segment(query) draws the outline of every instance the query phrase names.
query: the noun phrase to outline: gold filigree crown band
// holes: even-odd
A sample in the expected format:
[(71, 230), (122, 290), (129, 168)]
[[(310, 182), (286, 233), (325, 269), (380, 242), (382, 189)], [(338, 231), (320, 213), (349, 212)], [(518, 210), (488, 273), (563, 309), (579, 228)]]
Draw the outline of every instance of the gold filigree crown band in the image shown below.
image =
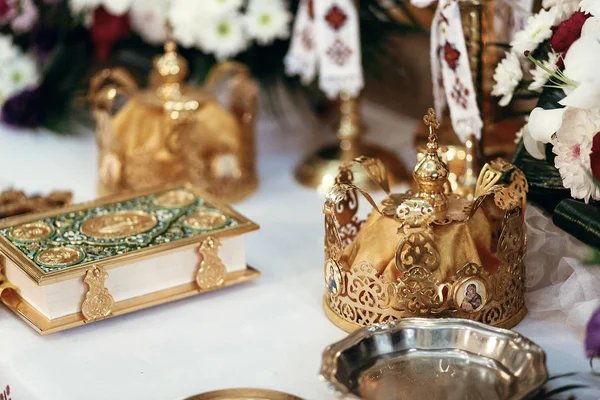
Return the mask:
[[(436, 148), (425, 168), (422, 161), (415, 169), (415, 176), (420, 186), (416, 194), (393, 194), (388, 190), (384, 167), (376, 160), (362, 157), (341, 167), (335, 183), (327, 196), (323, 209), (325, 217), (325, 277), (326, 291), (324, 302), (326, 314), (337, 325), (348, 331), (363, 326), (406, 317), (457, 317), (480, 321), (494, 326), (512, 327), (526, 315), (523, 255), (525, 250), (524, 213), (528, 185), (522, 172), (501, 159), (485, 165), (479, 177), (474, 200), (460, 197), (441, 189), (444, 165), (439, 159)], [(360, 165), (371, 178), (389, 196), (378, 205), (370, 194), (354, 185), (352, 167)], [(359, 218), (359, 195), (368, 201), (372, 209), (367, 219)], [(435, 116), (428, 115), (432, 130), (436, 125)]]

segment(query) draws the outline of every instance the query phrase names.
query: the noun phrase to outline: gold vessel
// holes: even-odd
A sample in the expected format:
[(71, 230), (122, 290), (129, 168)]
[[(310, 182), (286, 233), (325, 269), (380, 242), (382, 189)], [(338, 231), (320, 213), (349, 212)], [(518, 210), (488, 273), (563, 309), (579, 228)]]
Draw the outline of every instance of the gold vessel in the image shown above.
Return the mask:
[[(528, 185), (522, 172), (501, 159), (484, 165), (478, 178), (473, 199), (452, 193), (448, 185), (449, 169), (440, 157), (435, 130), (439, 126), (432, 109), (424, 119), (430, 133), (425, 155), (412, 171), (418, 190), (414, 193), (400, 194), (390, 192), (385, 169), (379, 160), (362, 157), (342, 166), (324, 204), (325, 224), (325, 285), (324, 308), (327, 315), (337, 326), (349, 332), (363, 326), (409, 317), (464, 318), (506, 328), (516, 325), (526, 314), (523, 257), (525, 249), (524, 214)], [(358, 166), (389, 196), (379, 204), (354, 182), (353, 166)], [(370, 209), (359, 214), (359, 199), (361, 195), (371, 205)]]
[(236, 388), (234, 389), (228, 389), (220, 390), (204, 393), (189, 397), (184, 400), (303, 400), (303, 399), (287, 393), (265, 389), (243, 388)]
[[(184, 84), (188, 71), (187, 61), (178, 54), (175, 42), (167, 41), (163, 54), (155, 59), (148, 89), (141, 90), (128, 72), (121, 68), (103, 70), (91, 79), (89, 96), (97, 126), (97, 139), (99, 151), (99, 194), (104, 195), (181, 181), (187, 181), (226, 202), (237, 201), (251, 194), (257, 186), (255, 143), (255, 117), (257, 105), (258, 89), (245, 66), (231, 62), (219, 63), (209, 74), (204, 88)], [(225, 88), (228, 104), (223, 107), (212, 93)]]
[[(340, 121), (337, 133), (339, 144), (327, 146), (306, 158), (296, 169), (295, 174), (297, 181), (306, 186), (316, 189), (324, 194), (334, 183), (337, 172), (342, 164), (352, 160), (360, 155), (363, 155), (380, 159), (388, 170), (391, 185), (407, 181), (408, 176), (405, 167), (395, 154), (377, 145), (365, 143), (363, 139), (363, 128), (360, 113), (360, 100), (343, 92), (340, 96)], [(357, 184), (362, 187), (373, 188), (367, 175), (357, 171), (356, 178)]]

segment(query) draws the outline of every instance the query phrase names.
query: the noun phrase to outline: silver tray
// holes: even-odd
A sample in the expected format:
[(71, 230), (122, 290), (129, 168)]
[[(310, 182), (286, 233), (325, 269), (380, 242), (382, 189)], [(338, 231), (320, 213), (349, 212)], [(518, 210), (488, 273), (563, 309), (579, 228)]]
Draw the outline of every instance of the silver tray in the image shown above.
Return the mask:
[(321, 375), (343, 399), (387, 400), (503, 400), (527, 399), (538, 391), (548, 378), (544, 352), (537, 345), (515, 332), (461, 319), (431, 319), (411, 318), (380, 325), (369, 326), (356, 331), (341, 341), (331, 345), (324, 350)]

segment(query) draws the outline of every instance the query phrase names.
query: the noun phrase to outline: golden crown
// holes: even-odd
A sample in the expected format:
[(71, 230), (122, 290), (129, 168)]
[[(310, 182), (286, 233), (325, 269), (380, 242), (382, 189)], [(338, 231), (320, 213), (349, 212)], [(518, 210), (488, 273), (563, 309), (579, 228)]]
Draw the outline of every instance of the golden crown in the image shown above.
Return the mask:
[[(479, 175), (473, 198), (461, 197), (449, 192), (448, 169), (439, 156), (435, 130), (439, 125), (432, 109), (423, 119), (430, 131), (427, 151), (412, 173), (419, 188), (415, 193), (395, 194), (390, 192), (385, 169), (379, 160), (363, 157), (342, 165), (334, 185), (327, 196), (323, 210), (325, 215), (325, 284), (324, 309), (330, 320), (344, 330), (351, 331), (359, 327), (407, 317), (443, 317), (464, 318), (506, 328), (514, 327), (526, 314), (523, 257), (525, 249), (524, 216), (528, 186), (524, 174), (512, 165), (499, 159), (485, 165)], [(359, 166), (388, 196), (378, 205), (371, 195), (354, 184), (352, 169)], [(359, 214), (359, 195), (367, 200), (371, 207), (368, 214)]]

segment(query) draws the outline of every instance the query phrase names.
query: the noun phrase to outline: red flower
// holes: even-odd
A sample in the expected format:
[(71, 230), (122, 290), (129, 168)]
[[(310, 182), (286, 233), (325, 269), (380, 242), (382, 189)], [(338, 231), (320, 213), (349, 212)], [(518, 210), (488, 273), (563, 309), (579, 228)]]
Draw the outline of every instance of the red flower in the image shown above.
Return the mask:
[(593, 140), (592, 147), (590, 155), (591, 166), (592, 174), (596, 180), (600, 181), (600, 132), (595, 134)]
[(560, 53), (567, 52), (570, 47), (576, 40), (580, 38), (583, 25), (590, 16), (590, 14), (586, 14), (580, 11), (577, 11), (568, 19), (560, 23), (558, 26), (553, 28), (553, 34), (550, 40), (551, 45), (555, 52)]
[(113, 46), (122, 38), (126, 36), (130, 31), (129, 15), (125, 14), (121, 16), (116, 16), (109, 13), (105, 8), (101, 6), (94, 11), (93, 22), (91, 30), (91, 39), (94, 44), (97, 57), (102, 60), (107, 59)]
[(6, 16), (11, 9), (11, 7), (8, 0), (0, 0), (0, 18), (2, 18)]

